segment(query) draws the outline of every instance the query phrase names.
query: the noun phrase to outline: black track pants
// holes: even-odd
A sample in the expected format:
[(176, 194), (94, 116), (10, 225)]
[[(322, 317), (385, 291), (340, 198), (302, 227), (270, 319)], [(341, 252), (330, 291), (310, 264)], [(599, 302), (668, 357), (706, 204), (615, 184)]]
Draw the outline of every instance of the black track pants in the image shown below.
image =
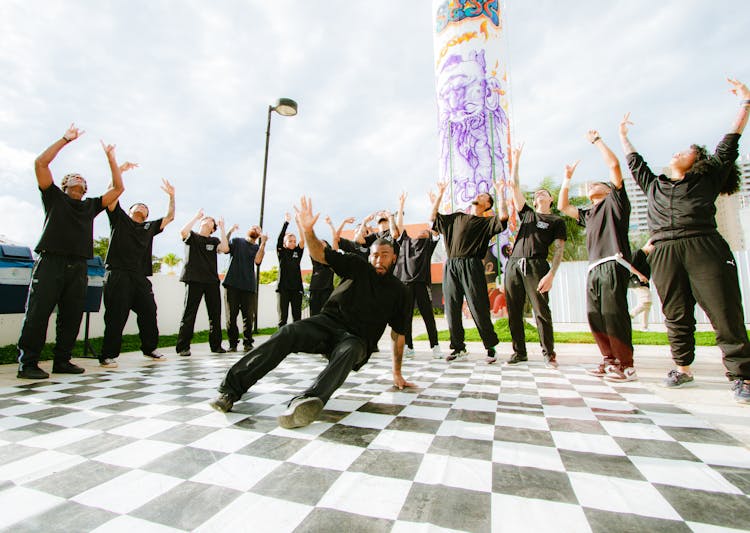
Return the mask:
[(120, 355), (122, 340), (122, 333), (127, 321), (131, 310), (136, 312), (142, 353), (146, 354), (151, 353), (157, 348), (158, 342), (157, 308), (151, 282), (146, 276), (133, 272), (118, 270), (111, 270), (106, 273), (103, 297), (105, 307), (104, 318), (105, 329), (100, 359), (115, 358)]
[(717, 343), (722, 352), (727, 377), (731, 380), (741, 378), (750, 379), (750, 345), (745, 327), (736, 263), (727, 242), (720, 235), (708, 235), (658, 242), (649, 258), (653, 280), (662, 303), (673, 360), (678, 366), (687, 366), (693, 363), (695, 355), (695, 325), (694, 310), (696, 301), (708, 316), (715, 332)]
[(495, 347), (499, 341), (491, 321), (489, 296), (483, 267), (480, 259), (472, 257), (449, 258), (444, 265), (443, 289), (445, 301), (445, 312), (449, 327), (451, 340), (450, 347), (454, 350), (465, 350), (465, 334), (462, 322), (462, 305), (464, 296), (485, 348)]
[(221, 345), (222, 336), (221, 327), (221, 303), (219, 281), (214, 283), (186, 282), (184, 310), (177, 339), (176, 349), (177, 353), (189, 350), (194, 331), (195, 320), (200, 302), (204, 297), (209, 320), (209, 343), (211, 351), (216, 351)]
[(545, 358), (555, 357), (554, 346), (553, 326), (548, 293), (541, 293), (536, 290), (539, 282), (550, 270), (549, 265), (545, 259), (523, 258), (515, 258), (511, 257), (508, 261), (504, 274), (504, 283), (509, 325), (514, 353), (523, 357), (527, 356), (523, 314), (524, 305), (527, 297), (531, 303), (540, 337), (540, 342)]
[(294, 291), (279, 289), (277, 293), (278, 310), (279, 320), (278, 327), (282, 327), (283, 325), (287, 324), (288, 318), (289, 307), (291, 307), (292, 318), (293, 322), (299, 321), (301, 317), (303, 294), (301, 291)]
[(253, 335), (254, 317), (257, 310), (257, 300), (255, 292), (246, 291), (230, 287), (225, 287), (225, 308), (227, 337), (231, 346), (236, 346), (239, 342), (239, 330), (237, 324), (238, 315), (242, 316), (242, 330), (244, 338), (243, 345), (247, 350), (253, 343)]
[(431, 348), (438, 345), (438, 336), (432, 303), (431, 292), (429, 287), (426, 283), (416, 282), (406, 284), (406, 297), (407, 307), (406, 312), (407, 319), (406, 323), (405, 340), (405, 345), (413, 349), (412, 328), (413, 314), (415, 303), (416, 303), (426, 327)]
[(309, 388), (299, 396), (318, 397), (325, 403), (345, 380), (352, 368), (363, 362), (367, 356), (366, 341), (343, 330), (340, 325), (325, 315), (318, 315), (282, 327), (267, 341), (248, 353), (230, 368), (219, 388), (220, 392), (230, 394), (236, 401), (254, 384), (275, 368), (291, 353), (319, 353), (328, 359), (328, 363)]

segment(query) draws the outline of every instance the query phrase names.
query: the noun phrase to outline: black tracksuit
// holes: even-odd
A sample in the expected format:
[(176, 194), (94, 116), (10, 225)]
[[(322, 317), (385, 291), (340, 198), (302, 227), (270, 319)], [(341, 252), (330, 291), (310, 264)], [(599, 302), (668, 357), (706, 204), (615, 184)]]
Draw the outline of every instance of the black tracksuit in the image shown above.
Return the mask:
[(504, 281), (508, 318), (514, 353), (522, 358), (527, 356), (523, 318), (523, 310), (526, 298), (528, 297), (535, 315), (544, 357), (549, 360), (555, 358), (552, 316), (549, 306), (549, 293), (540, 293), (537, 289), (539, 282), (550, 270), (547, 258), (549, 247), (556, 239), (565, 240), (567, 236), (565, 223), (561, 217), (555, 215), (538, 213), (525, 204), (519, 212), (519, 228), (511, 255), (505, 268)]
[(243, 334), (244, 338), (243, 343), (245, 349), (249, 350), (253, 343), (253, 324), (255, 315), (257, 311), (257, 288), (255, 270), (255, 258), (260, 248), (260, 244), (252, 243), (245, 238), (234, 238), (229, 241), (229, 251), (231, 259), (223, 284), (225, 289), (226, 307), (226, 324), (228, 340), (231, 347), (236, 347), (239, 342), (239, 330), (237, 324), (238, 314), (242, 315)]
[(750, 379), (750, 345), (745, 327), (736, 263), (728, 245), (715, 228), (715, 201), (738, 155), (739, 134), (727, 134), (718, 145), (715, 153), (706, 161), (697, 162), (681, 181), (672, 181), (666, 175), (655, 175), (637, 152), (627, 155), (629, 170), (648, 198), (648, 223), (655, 249), (649, 257), (653, 280), (662, 303), (673, 360), (678, 366), (688, 366), (693, 362), (695, 355), (694, 333), (695, 329), (694, 307), (697, 302), (707, 314), (716, 333), (717, 343), (722, 352), (728, 379)]
[(217, 268), (217, 248), (221, 241), (217, 238), (212, 236), (204, 236), (191, 231), (185, 241), (186, 260), (180, 280), (186, 284), (184, 310), (177, 338), (176, 349), (178, 353), (189, 351), (194, 329), (195, 320), (201, 299), (205, 298), (205, 302), (209, 320), (209, 341), (210, 349), (215, 352), (221, 347), (222, 334), (221, 329), (221, 306), (220, 289)]
[(507, 228), (507, 221), (496, 217), (481, 217), (458, 212), (450, 214), (438, 214), (432, 228), (443, 235), (448, 258), (444, 267), (443, 290), (445, 301), (445, 312), (449, 327), (452, 350), (465, 350), (465, 334), (462, 322), (461, 307), (465, 296), (470, 311), (484, 345), (488, 349), (494, 347), (499, 341), (491, 320), (488, 291), (481, 259), (486, 255), (490, 238)]
[(300, 265), (304, 249), (298, 246), (290, 250), (284, 246), (284, 239), (289, 222), (285, 221), (280, 232), (277, 242), (277, 254), (279, 262), (279, 278), (277, 286), (278, 308), (279, 319), (278, 326), (281, 327), (287, 323), (289, 310), (291, 305), (292, 320), (296, 322), (301, 319), (303, 289)]
[(152, 245), (154, 236), (161, 233), (162, 219), (137, 223), (128, 216), (118, 203), (113, 211), (107, 211), (111, 230), (110, 243), (105, 264), (107, 269), (103, 294), (105, 309), (104, 317), (105, 329), (100, 360), (117, 358), (120, 353), (122, 341), (122, 333), (131, 310), (136, 313), (142, 352), (149, 355), (157, 348), (158, 342), (157, 307), (149, 278), (152, 274)]
[(104, 209), (101, 196), (78, 201), (68, 197), (57, 185), (53, 184), (40, 192), (46, 217), (42, 235), (35, 249), (39, 256), (33, 269), (25, 316), (18, 344), (18, 361), (21, 366), (37, 366), (46, 338), (49, 318), (57, 304), (56, 343), (53, 351), (55, 361), (69, 362), (79, 329), (84, 310), (87, 285), (87, 259), (93, 257), (93, 220)]
[(614, 365), (623, 370), (633, 366), (632, 324), (628, 310), (627, 294), (629, 270), (614, 259), (616, 254), (621, 254), (624, 261), (629, 261), (631, 256), (628, 235), (628, 230), (631, 207), (624, 185), (619, 189), (613, 187), (610, 193), (598, 203), (579, 210), (578, 223), (586, 228), (587, 248), (590, 266), (587, 278), (587, 312), (590, 328), (600, 350), (605, 365)]
[(310, 295), (309, 299), (310, 311), (310, 316), (314, 316), (320, 313), (325, 303), (333, 292), (334, 276), (334, 272), (328, 265), (312, 260), (312, 273), (309, 287)]
[(351, 370), (357, 370), (367, 362), (387, 324), (398, 334), (404, 334), (404, 286), (391, 274), (379, 275), (371, 265), (354, 254), (341, 254), (327, 247), (324, 252), (326, 263), (343, 279), (325, 304), (320, 314), (282, 327), (267, 341), (247, 354), (231, 367), (219, 388), (220, 392), (228, 394), (236, 401), (255, 383), (281, 363), (288, 354), (298, 352), (323, 354), (328, 360), (328, 364), (311, 386), (300, 395), (304, 397), (318, 397), (325, 403), (344, 381)]
[(434, 314), (431, 293), (431, 258), (438, 241), (430, 236), (423, 238), (410, 238), (404, 230), (398, 240), (400, 250), (394, 271), (394, 275), (406, 285), (406, 324), (405, 343), (409, 348), (413, 348), (412, 330), (413, 312), (416, 303), (425, 324), (431, 348), (438, 345), (438, 336)]

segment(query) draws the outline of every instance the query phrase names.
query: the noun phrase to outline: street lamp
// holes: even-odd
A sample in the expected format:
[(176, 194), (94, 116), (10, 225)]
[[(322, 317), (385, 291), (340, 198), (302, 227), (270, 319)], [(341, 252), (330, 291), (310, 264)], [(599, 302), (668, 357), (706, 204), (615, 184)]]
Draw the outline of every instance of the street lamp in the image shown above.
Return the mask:
[[(272, 112), (275, 111), (282, 116), (293, 116), (297, 114), (298, 108), (297, 102), (288, 98), (279, 98), (274, 106), (268, 105), (266, 136), (263, 171), (259, 227), (263, 228), (267, 170), (270, 135), (271, 119)], [(256, 306), (254, 320), (254, 329), (257, 334), (258, 328), (258, 308), (257, 304), (259, 296), (260, 274), (260, 265), (256, 266)]]

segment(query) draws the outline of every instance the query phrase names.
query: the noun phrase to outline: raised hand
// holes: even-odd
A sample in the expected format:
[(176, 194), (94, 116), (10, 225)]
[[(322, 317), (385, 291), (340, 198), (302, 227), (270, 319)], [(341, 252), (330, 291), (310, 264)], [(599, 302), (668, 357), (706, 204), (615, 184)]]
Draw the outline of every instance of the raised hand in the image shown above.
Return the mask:
[(403, 191), (399, 197), (399, 203), (403, 208), (403, 204), (404, 205), (408, 195), (407, 192)]
[(223, 217), (220, 217), (218, 221), (217, 220), (217, 225), (223, 232), (225, 229), (225, 221)]
[(101, 145), (104, 151), (106, 156), (109, 158), (114, 158), (115, 156), (115, 151), (116, 145), (109, 144), (105, 144), (101, 139), (100, 141)]
[(303, 196), (300, 199), (300, 203), (299, 207), (295, 206), (294, 207), (296, 214), (296, 219), (300, 227), (305, 232), (312, 230), (320, 214), (314, 214), (311, 199)]
[(133, 163), (128, 161), (119, 166), (121, 173), (126, 172), (130, 170), (139, 166), (138, 163)]
[(229, 233), (230, 233), (234, 232), (239, 229), (239, 225), (237, 224), (235, 224), (230, 228)]
[(525, 143), (521, 143), (521, 144), (512, 149), (511, 153), (512, 155), (512, 161), (513, 165), (517, 165), (523, 150), (524, 144)]
[(285, 219), (284, 217), (285, 222), (289, 223), (291, 220), (291, 216), (289, 212), (286, 212), (285, 215)]
[(569, 181), (572, 177), (574, 173), (576, 168), (580, 162), (580, 160), (577, 160), (576, 162), (571, 165), (566, 165), (565, 168), (565, 179)]
[(731, 92), (736, 95), (740, 96), (744, 100), (750, 99), (750, 89), (743, 83), (738, 80), (730, 78), (727, 78), (727, 81), (732, 85)]
[(175, 193), (175, 189), (168, 180), (164, 179), (162, 179), (162, 184), (160, 188), (163, 191), (171, 197), (174, 197)]
[(589, 130), (586, 134), (586, 139), (592, 144), (601, 138), (597, 130), (591, 129), (593, 130)]
[(194, 218), (197, 220), (204, 218), (204, 211), (202, 208), (198, 210)]
[(438, 194), (442, 195), (448, 186), (448, 183), (447, 181), (437, 182)]
[(496, 191), (498, 198), (503, 198), (505, 193), (506, 185), (506, 181), (504, 180), (499, 180), (495, 182), (493, 182), (493, 185)]
[(629, 126), (634, 124), (630, 119), (630, 112), (627, 112), (624, 116), (620, 123), (619, 127), (619, 131), (620, 135), (624, 137), (628, 135)]
[(80, 128), (75, 127), (74, 123), (71, 123), (70, 127), (66, 131), (63, 135), (63, 139), (64, 139), (68, 142), (72, 141), (76, 139), (85, 133), (85, 131), (78, 129)]

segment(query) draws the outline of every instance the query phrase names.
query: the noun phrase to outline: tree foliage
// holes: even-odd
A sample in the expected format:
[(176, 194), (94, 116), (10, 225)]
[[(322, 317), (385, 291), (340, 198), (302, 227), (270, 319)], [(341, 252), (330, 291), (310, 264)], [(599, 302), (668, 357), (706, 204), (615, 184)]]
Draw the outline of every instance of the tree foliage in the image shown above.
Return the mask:
[(109, 246), (110, 241), (110, 237), (100, 237), (94, 239), (93, 244), (93, 250), (94, 256), (100, 256), (103, 261), (106, 257)]
[(277, 266), (273, 266), (270, 270), (266, 271), (261, 271), (260, 274), (260, 281), (259, 279), (260, 284), (269, 284), (274, 282), (278, 280), (279, 274)]

